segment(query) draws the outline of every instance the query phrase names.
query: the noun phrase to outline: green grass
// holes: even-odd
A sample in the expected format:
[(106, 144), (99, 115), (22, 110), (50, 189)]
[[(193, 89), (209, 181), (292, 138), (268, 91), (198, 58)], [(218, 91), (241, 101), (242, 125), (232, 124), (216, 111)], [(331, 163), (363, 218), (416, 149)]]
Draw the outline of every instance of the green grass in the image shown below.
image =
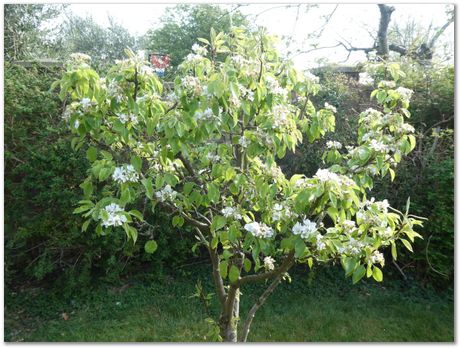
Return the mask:
[[(356, 286), (352, 286), (349, 279), (344, 280), (342, 275), (333, 268), (322, 272), (306, 274), (303, 270), (296, 270), (292, 275), (293, 281), (280, 286), (256, 315), (249, 337), (249, 341), (304, 342), (345, 342), (356, 341), (379, 342), (425, 341), (452, 342), (454, 338), (454, 313), (452, 295), (447, 293), (439, 294), (421, 288), (415, 284), (394, 282), (379, 284), (366, 281)], [(133, 282), (131, 286), (120, 292), (105, 286), (100, 286), (87, 295), (65, 300), (58, 293), (40, 290), (35, 292), (27, 291), (14, 295), (7, 290), (5, 301), (5, 341), (34, 341), (145, 342), (173, 341), (184, 342), (208, 340), (208, 328), (203, 320), (207, 317), (197, 298), (190, 298), (197, 280), (201, 279), (207, 291), (212, 291), (212, 286), (207, 279), (207, 269), (200, 268), (192, 273), (167, 277), (159, 281), (149, 284)], [(254, 286), (243, 289), (241, 312), (243, 316), (256, 298), (263, 290), (263, 286)], [(210, 315), (216, 317), (218, 312), (217, 304), (213, 302)], [(61, 316), (65, 311), (70, 317), (66, 322)]]

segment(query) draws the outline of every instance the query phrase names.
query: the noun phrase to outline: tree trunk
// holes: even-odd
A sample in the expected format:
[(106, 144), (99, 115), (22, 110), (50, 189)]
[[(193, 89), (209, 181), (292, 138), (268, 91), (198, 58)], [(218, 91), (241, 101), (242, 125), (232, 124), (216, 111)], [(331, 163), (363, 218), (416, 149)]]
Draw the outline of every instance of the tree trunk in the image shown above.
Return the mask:
[(378, 6), (380, 10), (380, 21), (379, 25), (378, 36), (377, 55), (383, 58), (383, 59), (387, 59), (389, 55), (388, 32), (388, 27), (391, 19), (391, 15), (394, 10), (394, 7), (388, 6), (383, 4), (379, 4)]
[(237, 342), (237, 327), (239, 319), (240, 293), (238, 289), (237, 291), (233, 305), (233, 309), (230, 316), (222, 315), (219, 322), (220, 330), (220, 334), (224, 342)]

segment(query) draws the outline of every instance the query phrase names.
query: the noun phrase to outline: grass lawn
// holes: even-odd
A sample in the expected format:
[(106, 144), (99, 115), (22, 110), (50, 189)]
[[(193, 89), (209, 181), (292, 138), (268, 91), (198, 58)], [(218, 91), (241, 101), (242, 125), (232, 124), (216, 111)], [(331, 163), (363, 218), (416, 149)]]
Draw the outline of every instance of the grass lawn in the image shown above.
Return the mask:
[[(345, 342), (356, 341), (379, 342), (423, 341), (454, 342), (454, 307), (451, 293), (438, 294), (421, 288), (415, 284), (395, 281), (380, 284), (370, 281), (365, 281), (355, 286), (336, 269), (307, 273), (300, 268), (291, 273), (292, 283), (284, 282), (255, 316), (248, 341), (293, 342)], [(196, 281), (200, 278), (207, 291), (213, 292), (206, 268), (200, 267), (187, 274), (165, 277), (160, 281), (149, 283), (130, 280), (128, 287), (118, 288), (100, 285), (84, 296), (66, 299), (54, 292), (37, 289), (14, 294), (7, 290), (5, 296), (5, 341), (77, 341), (98, 342), (173, 341), (184, 342), (208, 340), (208, 327), (204, 320), (207, 316), (197, 298), (190, 298), (194, 291)], [(263, 290), (262, 285), (243, 288), (241, 313), (243, 317), (255, 299)], [(216, 317), (218, 312), (217, 304), (213, 302), (210, 309), (212, 316)], [(63, 312), (69, 317), (63, 320)]]

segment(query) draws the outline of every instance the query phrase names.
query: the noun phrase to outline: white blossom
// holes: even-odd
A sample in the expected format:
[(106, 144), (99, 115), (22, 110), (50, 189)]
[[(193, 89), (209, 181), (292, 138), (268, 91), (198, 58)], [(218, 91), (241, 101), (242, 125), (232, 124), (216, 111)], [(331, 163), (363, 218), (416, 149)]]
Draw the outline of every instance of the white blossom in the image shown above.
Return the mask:
[(75, 120), (74, 124), (74, 128), (77, 129), (79, 127), (80, 123), (78, 119), (76, 120)]
[(374, 263), (380, 263), (380, 264), (384, 265), (385, 262), (384, 255), (378, 251), (374, 251), (370, 258), (371, 262)]
[(249, 140), (244, 136), (240, 137), (240, 138), (238, 142), (241, 147), (246, 148), (247, 148), (249, 144)]
[(117, 116), (121, 123), (125, 124), (125, 123), (130, 121), (131, 122), (134, 124), (136, 124), (138, 123), (138, 119), (137, 116), (131, 113), (130, 114), (120, 113), (122, 114), (118, 114)]
[(342, 148), (342, 144), (340, 142), (336, 141), (328, 141), (326, 144), (327, 148), (330, 149), (340, 149)]
[(388, 146), (383, 143), (376, 140), (377, 139), (372, 139), (370, 143), (369, 142), (369, 147), (375, 151), (380, 152), (388, 150)]
[(210, 162), (217, 162), (221, 160), (219, 159), (221, 159), (219, 155), (215, 155), (212, 153), (208, 153), (206, 157)]
[(363, 85), (373, 85), (374, 81), (374, 79), (366, 72), (362, 72), (364, 73), (359, 73), (359, 83)]
[(123, 210), (118, 204), (112, 203), (104, 208), (105, 212), (107, 212), (108, 216), (105, 220), (101, 215), (101, 219), (103, 219), (102, 226), (106, 227), (113, 226), (120, 226), (127, 221), (126, 215), (120, 214)]
[(200, 87), (200, 83), (199, 79), (193, 76), (187, 75), (189, 76), (186, 76), (181, 79), (181, 83), (184, 88), (191, 89), (197, 89)]
[(192, 49), (195, 53), (203, 56), (207, 54), (207, 50), (206, 48), (202, 46), (197, 43), (196, 43), (192, 45)]
[(403, 124), (402, 124), (401, 128), (404, 132), (409, 133), (413, 133), (415, 130), (413, 126), (409, 124), (405, 123)]
[(264, 261), (264, 267), (267, 271), (271, 271), (274, 270), (275, 266), (275, 260), (270, 256), (266, 256), (268, 257), (265, 257), (263, 261)]
[(115, 168), (114, 172), (112, 175), (113, 180), (119, 183), (133, 182), (137, 182), (139, 178), (138, 174), (132, 165), (128, 165), (124, 166)]
[(317, 249), (320, 251), (325, 249), (326, 248), (326, 244), (323, 241), (323, 237), (322, 235), (318, 233), (316, 237), (317, 243)]
[(214, 116), (212, 109), (208, 107), (203, 111), (197, 111), (195, 114), (195, 118), (197, 121), (200, 120), (211, 120)]
[(396, 83), (393, 81), (382, 81), (379, 83), (379, 87), (380, 86), (384, 88), (392, 88), (396, 87)]
[(348, 220), (344, 220), (342, 223), (342, 225), (343, 229), (346, 234), (350, 234), (354, 232), (356, 229), (356, 225), (355, 221)]
[(238, 212), (236, 208), (232, 207), (229, 206), (222, 209), (221, 211), (224, 217), (231, 218), (238, 220), (242, 218), (241, 214), (239, 213)]
[(174, 200), (177, 195), (177, 192), (172, 189), (170, 185), (166, 185), (162, 190), (156, 192), (155, 195), (160, 202), (163, 202), (167, 200)]
[(314, 177), (316, 177), (319, 181), (324, 182), (333, 182), (339, 184), (341, 183), (341, 178), (336, 174), (326, 169), (318, 169)]
[(396, 90), (396, 91), (401, 97), (403, 99), (407, 101), (409, 101), (411, 98), (414, 91), (410, 89), (402, 87), (398, 87)]
[(274, 234), (274, 230), (270, 227), (263, 223), (253, 222), (245, 224), (244, 229), (249, 232), (256, 237), (261, 238), (269, 238), (273, 236)]
[(316, 223), (308, 219), (303, 219), (302, 223), (298, 222), (294, 225), (292, 229), (292, 233), (295, 235), (299, 235), (303, 238), (306, 239), (313, 235), (317, 231), (317, 227)]
[(313, 74), (309, 71), (305, 71), (304, 73), (304, 77), (308, 80), (313, 81), (311, 82), (318, 83), (319, 81), (319, 77)]
[(335, 106), (328, 104), (326, 101), (324, 105), (325, 109), (332, 111), (334, 113), (338, 112), (337, 111), (336, 107), (333, 107)]

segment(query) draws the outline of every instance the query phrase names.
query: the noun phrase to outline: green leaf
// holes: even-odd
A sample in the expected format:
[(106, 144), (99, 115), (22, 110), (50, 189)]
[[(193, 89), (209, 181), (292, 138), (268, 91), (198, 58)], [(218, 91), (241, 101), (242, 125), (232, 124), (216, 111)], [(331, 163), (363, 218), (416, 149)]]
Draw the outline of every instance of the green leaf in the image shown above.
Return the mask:
[(153, 197), (153, 188), (152, 179), (150, 178), (144, 178), (146, 179), (142, 179), (141, 181), (146, 191), (146, 196), (150, 199), (154, 198)]
[(362, 265), (359, 265), (355, 270), (353, 273), (352, 277), (352, 281), (354, 285), (355, 284), (364, 276), (366, 272), (366, 268)]
[(157, 244), (154, 240), (150, 240), (146, 242), (144, 248), (146, 252), (150, 254), (154, 253), (157, 249)]
[(379, 282), (381, 282), (383, 279), (383, 275), (382, 271), (377, 267), (375, 265), (373, 269), (373, 273), (372, 275), (375, 280)]
[(142, 160), (141, 158), (137, 156), (133, 156), (132, 158), (131, 156), (131, 164), (132, 164), (136, 171), (140, 172), (142, 167)]
[(133, 241), (133, 243), (136, 243), (137, 239), (137, 234), (138, 236), (137, 230), (133, 227), (125, 223), (123, 226), (128, 238), (131, 238)]
[(218, 188), (216, 184), (212, 183), (210, 183), (207, 185), (208, 189), (208, 197), (211, 202), (217, 202), (220, 196), (220, 193)]
[(91, 219), (87, 220), (83, 223), (82, 228), (81, 227), (82, 232), (85, 232), (87, 229), (91, 221)]
[(356, 261), (354, 258), (348, 257), (344, 259), (342, 259), (342, 265), (345, 271), (347, 277), (351, 275), (354, 270), (356, 265)]
[(397, 251), (395, 243), (392, 240), (391, 247), (391, 253), (394, 260), (397, 260)]
[(134, 209), (134, 210), (129, 211), (129, 214), (136, 217), (138, 220), (143, 221), (144, 221), (142, 213), (139, 211)]
[(211, 228), (212, 231), (216, 231), (224, 227), (226, 223), (226, 218), (222, 216), (218, 215), (215, 215), (212, 221)]
[(300, 239), (295, 243), (295, 258), (298, 258), (302, 256), (306, 249), (306, 245), (304, 241)]
[(228, 262), (227, 260), (223, 260), (222, 262), (221, 260), (219, 267), (222, 278), (226, 279), (228, 271)]
[(173, 217), (172, 221), (172, 225), (175, 226), (181, 227), (184, 223), (184, 219), (181, 215), (177, 215)]
[(409, 251), (413, 252), (413, 250), (412, 246), (409, 241), (408, 241), (405, 239), (400, 239), (401, 241), (404, 245)]
[(87, 198), (91, 196), (93, 191), (93, 186), (91, 181), (87, 180), (80, 184), (80, 188), (82, 188), (84, 193), (84, 196)]
[(245, 272), (249, 272), (251, 270), (252, 264), (250, 260), (246, 258), (244, 261), (243, 265)]
[(229, 277), (230, 282), (232, 283), (236, 282), (239, 278), (239, 272), (238, 268), (234, 265), (233, 264), (230, 268)]
[(94, 162), (97, 158), (97, 149), (94, 147), (89, 147), (87, 151), (86, 150), (86, 155), (87, 159), (91, 162)]

